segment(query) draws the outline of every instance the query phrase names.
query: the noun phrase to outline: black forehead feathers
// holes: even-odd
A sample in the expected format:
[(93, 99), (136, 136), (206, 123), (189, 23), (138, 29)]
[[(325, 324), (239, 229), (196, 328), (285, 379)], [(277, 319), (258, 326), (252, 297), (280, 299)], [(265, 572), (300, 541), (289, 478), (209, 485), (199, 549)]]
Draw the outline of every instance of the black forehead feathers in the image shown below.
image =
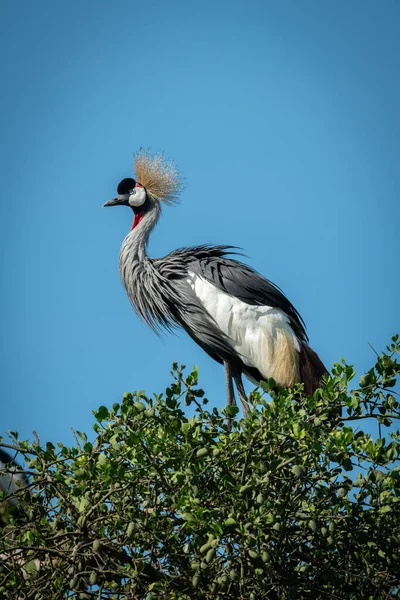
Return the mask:
[(121, 195), (129, 193), (135, 186), (136, 182), (134, 179), (130, 178), (124, 178), (119, 184), (117, 190), (118, 195)]

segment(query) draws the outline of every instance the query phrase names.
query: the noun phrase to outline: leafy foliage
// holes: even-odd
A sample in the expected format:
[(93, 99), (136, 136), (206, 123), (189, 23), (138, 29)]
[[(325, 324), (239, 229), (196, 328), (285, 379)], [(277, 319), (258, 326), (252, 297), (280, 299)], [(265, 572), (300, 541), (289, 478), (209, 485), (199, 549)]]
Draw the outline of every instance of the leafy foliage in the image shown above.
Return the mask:
[[(249, 418), (240, 421), (237, 408), (207, 410), (204, 392), (197, 388), (197, 369), (185, 377), (176, 362), (173, 367), (174, 381), (164, 394), (150, 399), (142, 392), (126, 393), (121, 403), (95, 410), (95, 441), (76, 431), (76, 447), (18, 440), (18, 434), (10, 432), (11, 442), (2, 444), (24, 458), (29, 485), (17, 489), (18, 508), (3, 505), (3, 534), (0, 541), (0, 597), (35, 600), (68, 598), (125, 600), (133, 599), (247, 598), (251, 599), (328, 598), (386, 598), (398, 596), (400, 576), (400, 498), (399, 433), (392, 424), (400, 417), (400, 405), (394, 388), (399, 371), (400, 342), (396, 335), (387, 351), (377, 358), (376, 365), (360, 378), (359, 388), (347, 392), (355, 370), (341, 361), (312, 398), (305, 395), (300, 388), (276, 391), (273, 380), (251, 394)], [(376, 421), (379, 432), (376, 439), (360, 428), (367, 418)], [(195, 406), (194, 416), (186, 418), (181, 401)], [(268, 402), (264, 397), (265, 391), (272, 396)]]

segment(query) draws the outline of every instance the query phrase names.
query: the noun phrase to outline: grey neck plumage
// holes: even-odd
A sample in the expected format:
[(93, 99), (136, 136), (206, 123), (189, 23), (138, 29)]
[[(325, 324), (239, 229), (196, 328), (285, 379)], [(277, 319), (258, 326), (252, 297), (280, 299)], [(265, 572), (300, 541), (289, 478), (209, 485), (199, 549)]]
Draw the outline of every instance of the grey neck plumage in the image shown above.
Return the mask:
[(124, 265), (128, 264), (139, 263), (139, 265), (145, 265), (149, 259), (147, 255), (147, 246), (149, 237), (152, 230), (155, 226), (160, 216), (161, 210), (158, 204), (152, 203), (151, 207), (146, 212), (139, 225), (129, 232), (125, 238), (122, 245), (120, 255), (120, 267), (122, 261)]
[(139, 224), (126, 236), (122, 244), (119, 257), (120, 276), (131, 304), (135, 310), (155, 331), (162, 325), (167, 325), (165, 316), (169, 313), (162, 291), (165, 283), (154, 265), (154, 261), (147, 256), (147, 245), (150, 233), (158, 221), (161, 210), (158, 203), (152, 203)]

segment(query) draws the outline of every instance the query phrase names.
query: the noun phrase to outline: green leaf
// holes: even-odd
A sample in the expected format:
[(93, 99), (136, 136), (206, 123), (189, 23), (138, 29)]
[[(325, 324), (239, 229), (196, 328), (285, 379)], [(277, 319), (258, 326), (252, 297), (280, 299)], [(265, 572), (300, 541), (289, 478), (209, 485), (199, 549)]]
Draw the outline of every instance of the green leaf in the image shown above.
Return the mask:
[(205, 448), (200, 448), (196, 453), (196, 457), (199, 458), (203, 457), (208, 455), (209, 451), (209, 449), (204, 447)]
[(316, 532), (318, 529), (318, 525), (316, 521), (314, 520), (310, 520), (308, 523), (309, 528), (314, 532)]
[(186, 521), (191, 521), (195, 520), (195, 515), (191, 514), (193, 513), (186, 512), (182, 514), (182, 518)]
[(23, 566), (23, 570), (29, 575), (37, 575), (38, 572), (40, 568), (40, 562), (36, 560), (32, 560), (28, 562)]
[(263, 551), (261, 557), (264, 563), (267, 563), (270, 559), (270, 553), (267, 551)]
[(192, 584), (194, 588), (197, 588), (199, 586), (200, 580), (200, 573), (196, 573), (193, 577), (192, 580)]
[(227, 415), (228, 416), (233, 418), (239, 413), (239, 409), (237, 406), (227, 405), (225, 408), (225, 412)]
[(210, 548), (212, 543), (208, 542), (206, 543), (200, 547), (200, 553), (204, 553), (208, 551)]
[(109, 413), (108, 409), (104, 406), (103, 405), (99, 407), (98, 411), (95, 411), (94, 414), (95, 418), (100, 422), (107, 419), (109, 417)]
[(265, 516), (265, 520), (267, 524), (270, 524), (274, 522), (275, 520), (275, 515), (271, 512), (270, 512)]
[(215, 552), (215, 548), (212, 548), (208, 550), (205, 560), (207, 564), (211, 562), (215, 556), (216, 550)]
[(79, 509), (78, 507), (79, 512), (83, 512), (88, 507), (90, 503), (89, 500), (83, 497), (82, 497), (79, 504)]
[(110, 439), (110, 443), (114, 450), (118, 450), (120, 445), (118, 439), (118, 434), (114, 434)]
[(101, 453), (100, 453), (97, 460), (98, 462), (98, 464), (103, 465), (107, 463), (107, 458), (105, 454)]
[(300, 477), (304, 474), (305, 470), (305, 469), (303, 466), (299, 465), (295, 465), (292, 467), (292, 471), (295, 476), (296, 477)]

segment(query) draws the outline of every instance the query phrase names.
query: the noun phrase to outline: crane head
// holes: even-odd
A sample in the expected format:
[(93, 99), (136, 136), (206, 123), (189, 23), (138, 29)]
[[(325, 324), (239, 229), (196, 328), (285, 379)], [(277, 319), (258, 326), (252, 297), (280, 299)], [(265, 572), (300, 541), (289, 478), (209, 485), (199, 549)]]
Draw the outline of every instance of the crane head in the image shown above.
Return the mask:
[(106, 202), (103, 206), (105, 207), (122, 205), (123, 206), (130, 206), (133, 210), (135, 214), (132, 229), (138, 225), (142, 219), (144, 215), (148, 198), (146, 190), (142, 185), (131, 178), (124, 178), (119, 184), (117, 190), (118, 195), (114, 198)]
[(166, 160), (162, 153), (152, 154), (148, 151), (141, 150), (134, 156), (134, 169), (137, 178), (141, 183), (132, 178), (125, 178), (119, 183), (117, 191), (118, 196), (107, 202), (102, 206), (111, 206), (122, 205), (129, 206), (133, 209), (135, 216), (132, 229), (138, 225), (145, 214), (155, 209), (159, 213), (161, 203), (172, 204), (176, 201), (183, 187), (183, 180), (179, 172), (172, 162)]

